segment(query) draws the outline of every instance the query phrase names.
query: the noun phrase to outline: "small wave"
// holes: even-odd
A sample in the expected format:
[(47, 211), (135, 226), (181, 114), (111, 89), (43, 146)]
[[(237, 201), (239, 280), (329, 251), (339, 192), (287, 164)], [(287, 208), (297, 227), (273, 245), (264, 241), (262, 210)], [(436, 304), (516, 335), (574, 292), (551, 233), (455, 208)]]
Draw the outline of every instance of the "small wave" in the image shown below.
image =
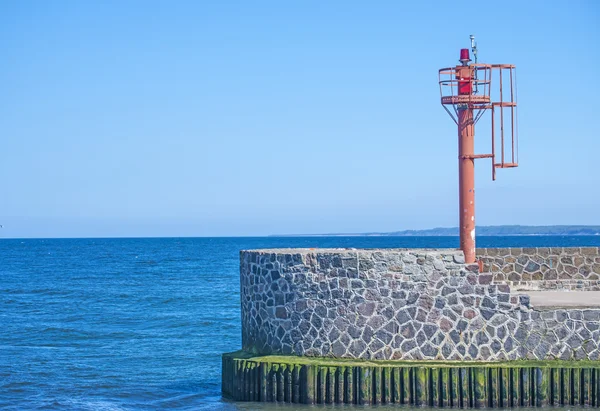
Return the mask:
[(0, 349), (33, 349), (64, 350), (72, 350), (77, 349), (74, 347), (60, 346), (42, 345), (36, 346), (38, 345), (0, 345)]
[(69, 333), (86, 334), (82, 332), (73, 328), (63, 327), (57, 327), (51, 326), (45, 328), (40, 331), (43, 332), (56, 332)]
[(109, 401), (103, 400), (93, 400), (73, 399), (64, 401), (68, 403), (61, 406), (73, 409), (91, 410), (106, 411), (118, 411), (127, 409), (119, 405)]
[(153, 260), (144, 260), (140, 261), (137, 261), (136, 264), (143, 265), (157, 265), (158, 263), (157, 261)]
[(157, 400), (152, 402), (152, 405), (161, 406), (159, 407), (163, 408), (171, 409), (180, 408), (187, 405), (196, 404), (199, 402), (197, 400), (205, 397), (204, 395), (197, 393), (187, 393)]
[(44, 288), (40, 289), (34, 289), (26, 291), (27, 293), (45, 296), (69, 296), (73, 294), (73, 292), (62, 289), (50, 288)]

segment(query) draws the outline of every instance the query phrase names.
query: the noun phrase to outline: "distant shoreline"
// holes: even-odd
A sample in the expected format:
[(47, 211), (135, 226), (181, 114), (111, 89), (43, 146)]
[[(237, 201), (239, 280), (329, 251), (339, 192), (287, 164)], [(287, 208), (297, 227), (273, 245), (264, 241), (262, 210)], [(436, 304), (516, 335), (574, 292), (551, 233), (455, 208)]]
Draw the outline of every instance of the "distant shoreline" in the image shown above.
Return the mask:
[[(545, 226), (534, 226), (507, 225), (503, 226), (482, 226), (476, 228), (476, 234), (480, 236), (600, 236), (600, 226), (561, 225)], [(344, 233), (308, 234), (278, 234), (270, 235), (267, 237), (413, 237), (444, 236), (455, 237), (459, 235), (457, 226), (450, 228), (436, 228), (420, 230), (407, 230), (391, 232)]]

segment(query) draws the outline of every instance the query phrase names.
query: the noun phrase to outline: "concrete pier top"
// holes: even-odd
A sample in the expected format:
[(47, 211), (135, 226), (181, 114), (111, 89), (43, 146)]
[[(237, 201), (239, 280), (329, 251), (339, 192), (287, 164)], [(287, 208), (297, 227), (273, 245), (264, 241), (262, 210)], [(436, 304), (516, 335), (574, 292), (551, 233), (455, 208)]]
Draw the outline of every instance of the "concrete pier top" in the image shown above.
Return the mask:
[(241, 253), (273, 254), (280, 255), (296, 255), (319, 254), (331, 254), (340, 255), (362, 253), (360, 254), (385, 253), (404, 253), (428, 255), (440, 255), (455, 254), (463, 256), (463, 252), (459, 249), (449, 248), (274, 248), (272, 249), (260, 249), (242, 250)]
[(530, 297), (530, 304), (534, 309), (553, 308), (600, 308), (600, 291), (528, 291), (526, 292)]

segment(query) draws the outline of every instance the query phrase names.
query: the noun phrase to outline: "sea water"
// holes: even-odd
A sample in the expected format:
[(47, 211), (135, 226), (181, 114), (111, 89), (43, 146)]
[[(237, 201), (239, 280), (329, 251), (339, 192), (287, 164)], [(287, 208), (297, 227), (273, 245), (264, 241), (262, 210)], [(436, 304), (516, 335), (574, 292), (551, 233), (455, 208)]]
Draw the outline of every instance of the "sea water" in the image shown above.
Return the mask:
[[(99, 410), (160, 409), (238, 410), (306, 409), (298, 406), (289, 406), (234, 403), (222, 399), (220, 393), (221, 354), (241, 349), (241, 335), (239, 289), (239, 253), (240, 249), (287, 247), (326, 247), (385, 248), (458, 247), (457, 237), (266, 237), (262, 238), (157, 238), (135, 239), (0, 239), (0, 409), (66, 409)], [(600, 246), (600, 237), (479, 237), (479, 247), (530, 246)]]

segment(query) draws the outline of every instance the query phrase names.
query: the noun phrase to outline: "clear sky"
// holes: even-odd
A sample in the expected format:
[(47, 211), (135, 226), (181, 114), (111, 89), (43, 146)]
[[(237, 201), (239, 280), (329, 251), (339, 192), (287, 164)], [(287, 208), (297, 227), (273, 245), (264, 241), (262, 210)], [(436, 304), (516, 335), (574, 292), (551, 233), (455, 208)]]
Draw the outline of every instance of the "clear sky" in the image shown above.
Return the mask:
[[(600, 123), (598, 113), (600, 53), (600, 3), (594, 0), (473, 2), (423, 1), (6, 1), (0, 2), (0, 210), (0, 237), (160, 236), (204, 236), (383, 231), (457, 225), (457, 128), (439, 103), (438, 69), (457, 64), (459, 48), (469, 47), (469, 34), (477, 35), (480, 63), (513, 63), (518, 67), (520, 168), (500, 171), (496, 182), (491, 181), (489, 159), (476, 164), (477, 224), (600, 224)], [(478, 152), (489, 152), (489, 116), (477, 123)]]

